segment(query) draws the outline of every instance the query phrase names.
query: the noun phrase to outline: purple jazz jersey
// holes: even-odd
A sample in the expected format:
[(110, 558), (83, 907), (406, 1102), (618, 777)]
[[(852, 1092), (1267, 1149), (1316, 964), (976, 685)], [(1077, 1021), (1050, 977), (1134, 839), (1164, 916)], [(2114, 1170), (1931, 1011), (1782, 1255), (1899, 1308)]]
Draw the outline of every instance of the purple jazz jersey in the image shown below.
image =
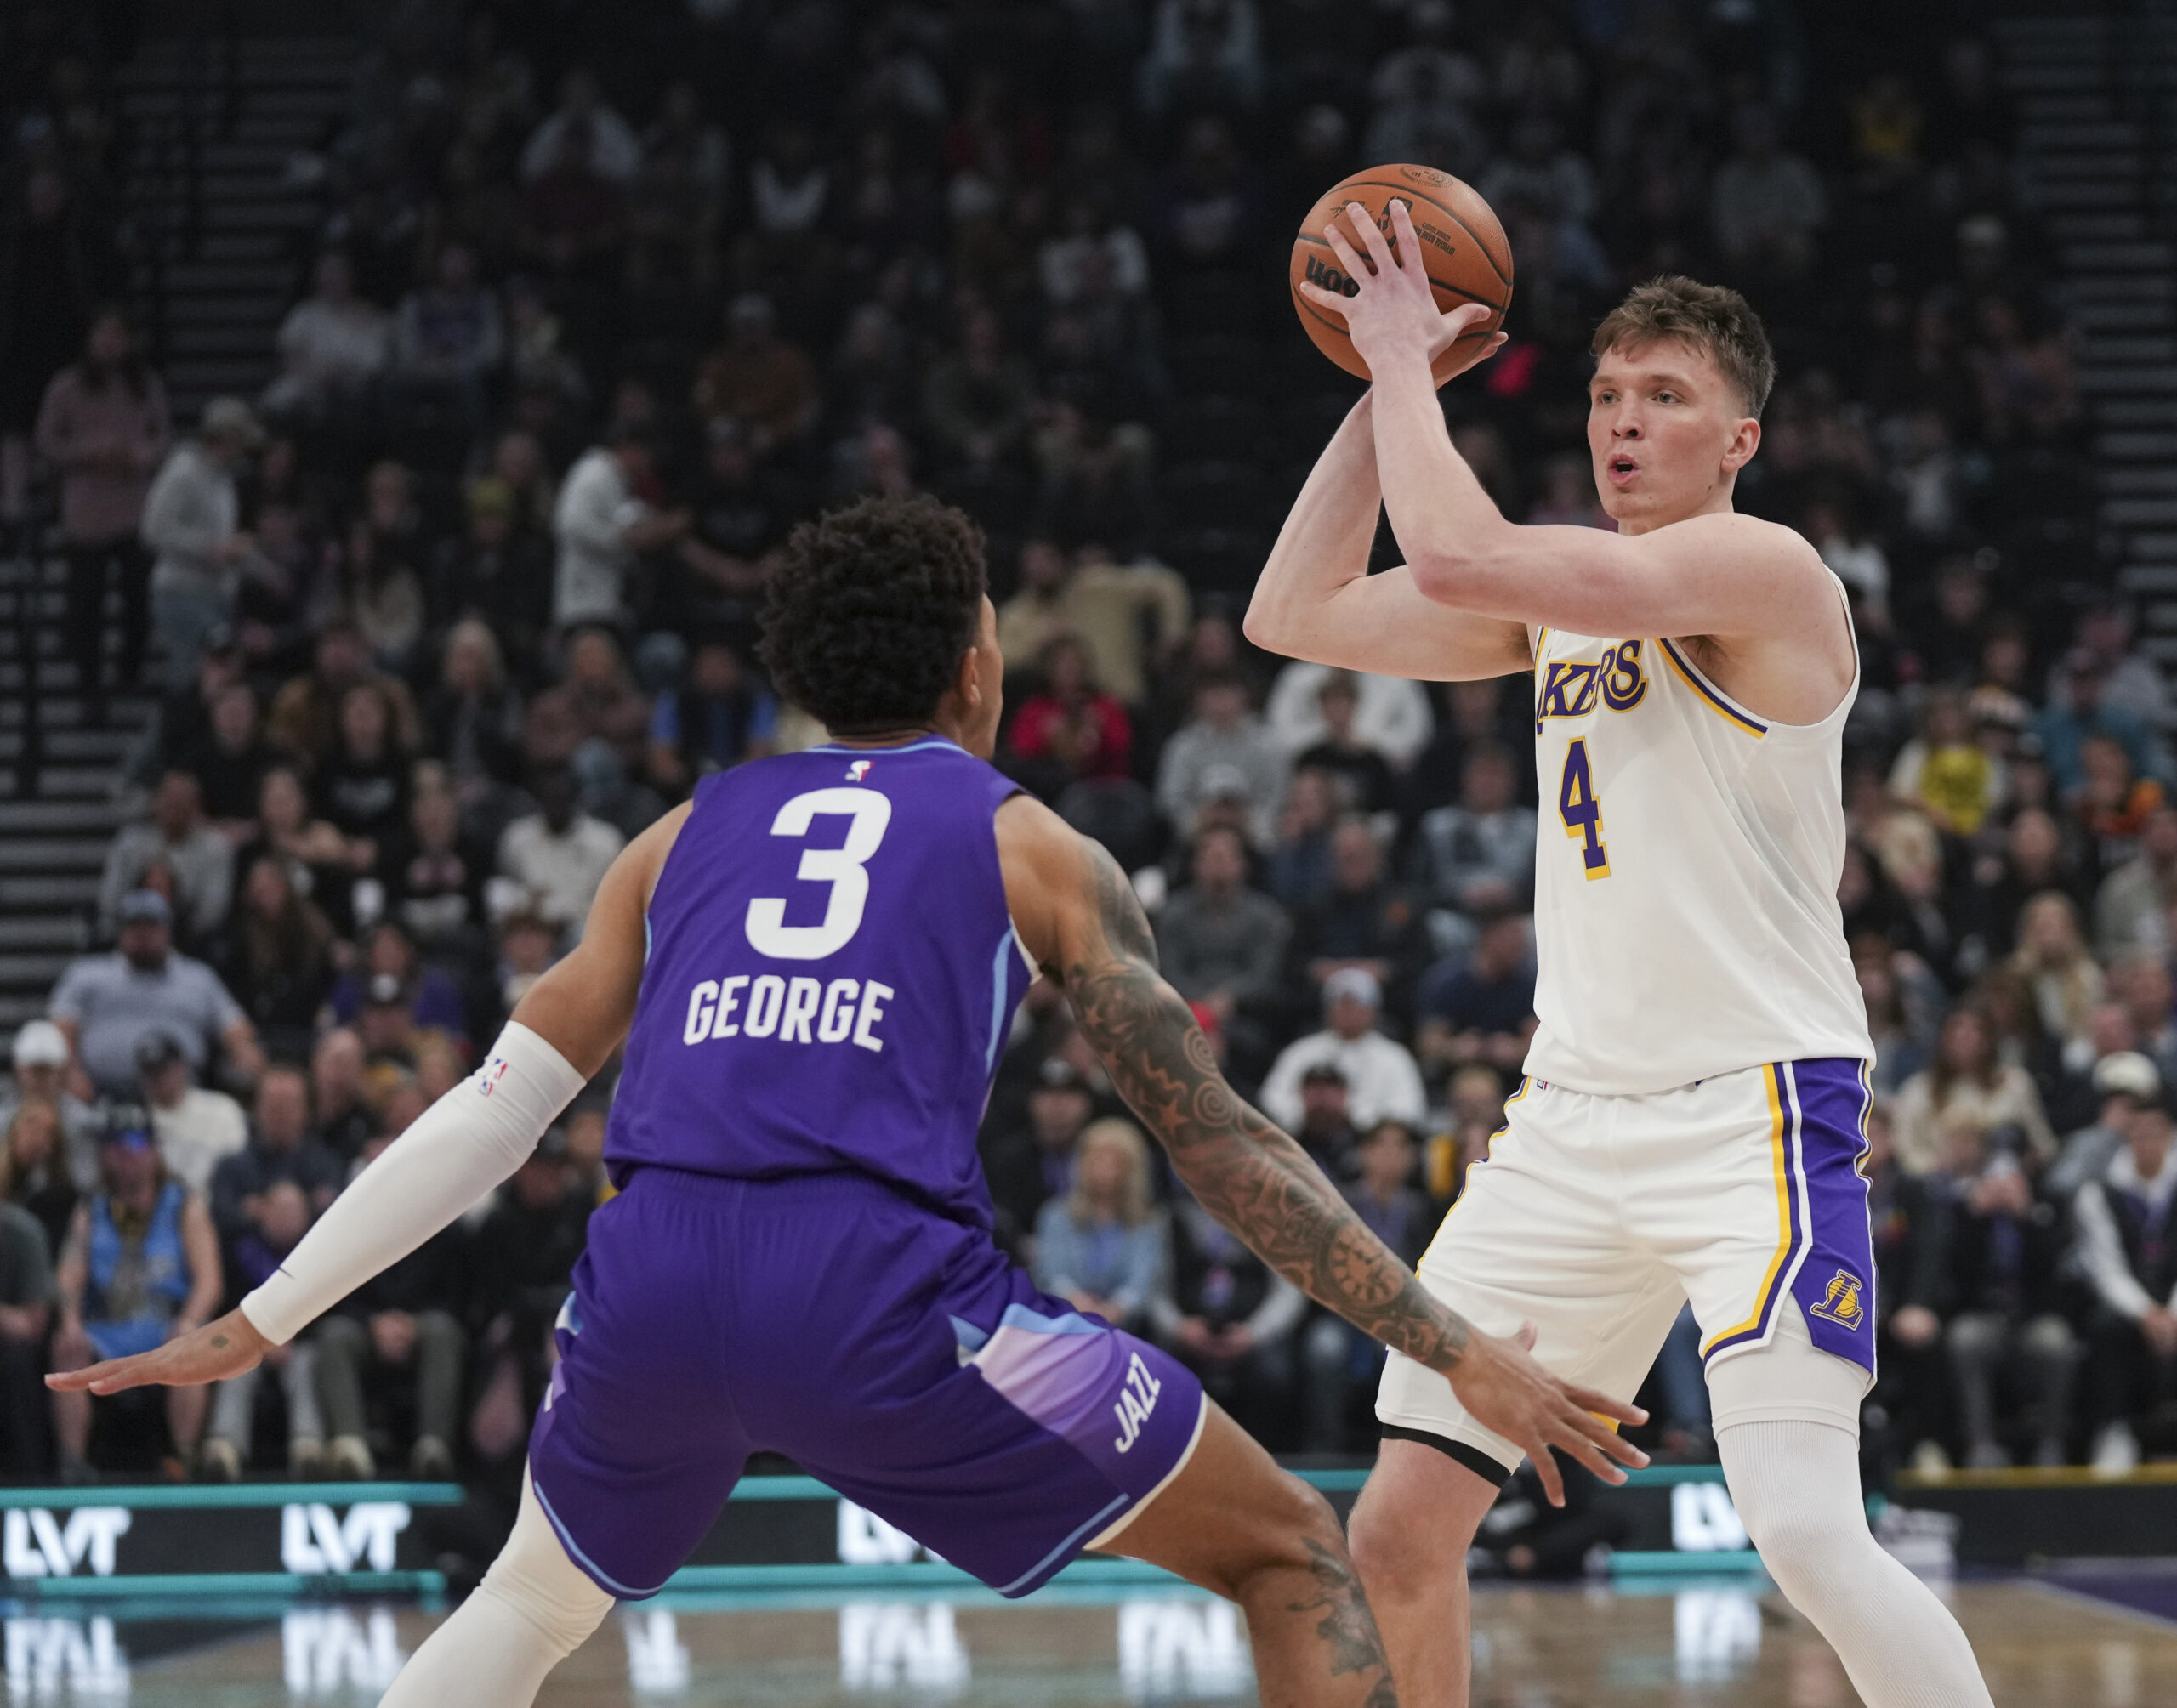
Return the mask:
[(651, 945), (606, 1151), (621, 1194), (595, 1215), (558, 1335), (562, 1357), (531, 1441), (531, 1472), (541, 1502), (573, 1560), (611, 1594), (653, 1595), (705, 1535), (753, 1450), (775, 1450), (1006, 1595), (1025, 1595), (1131, 1515), (1183, 1466), (1199, 1433), (1205, 1403), (1194, 1376), (1161, 1352), (1037, 1291), (996, 1249), (974, 1139), (998, 1051), (1031, 973), (1007, 911), (992, 818), (1014, 786), (949, 741), (890, 750), (819, 748), (707, 779), (659, 878), (650, 908)]

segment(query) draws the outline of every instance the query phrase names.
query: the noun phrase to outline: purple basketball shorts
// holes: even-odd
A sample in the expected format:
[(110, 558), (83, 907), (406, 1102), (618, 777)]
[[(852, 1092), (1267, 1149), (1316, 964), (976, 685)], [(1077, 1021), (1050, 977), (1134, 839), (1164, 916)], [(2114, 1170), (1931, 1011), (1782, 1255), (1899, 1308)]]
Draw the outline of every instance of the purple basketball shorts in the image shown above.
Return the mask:
[(1026, 1595), (1126, 1520), (1183, 1467), (1200, 1432), (1205, 1402), (1196, 1378), (1164, 1353), (1038, 1291), (981, 1230), (943, 1218), (857, 1175), (747, 1182), (648, 1166), (594, 1216), (557, 1336), (562, 1357), (531, 1436), (530, 1465), (537, 1495), (571, 1557), (605, 1590), (624, 1599), (655, 1595), (712, 1528), (752, 1451), (772, 1450), (1005, 1596)]

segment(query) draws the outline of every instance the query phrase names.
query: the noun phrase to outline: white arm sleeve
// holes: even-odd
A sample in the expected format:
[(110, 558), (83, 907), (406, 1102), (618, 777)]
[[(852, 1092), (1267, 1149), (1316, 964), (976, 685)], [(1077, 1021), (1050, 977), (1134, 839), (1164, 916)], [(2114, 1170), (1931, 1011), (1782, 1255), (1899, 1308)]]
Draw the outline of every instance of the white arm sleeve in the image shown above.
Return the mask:
[(584, 1086), (584, 1077), (540, 1036), (520, 1024), (509, 1024), (481, 1067), (427, 1110), (346, 1189), (270, 1278), (245, 1297), (241, 1308), (253, 1325), (273, 1343), (282, 1343), (370, 1278), (412, 1251), (511, 1176), (534, 1149), (544, 1131)]

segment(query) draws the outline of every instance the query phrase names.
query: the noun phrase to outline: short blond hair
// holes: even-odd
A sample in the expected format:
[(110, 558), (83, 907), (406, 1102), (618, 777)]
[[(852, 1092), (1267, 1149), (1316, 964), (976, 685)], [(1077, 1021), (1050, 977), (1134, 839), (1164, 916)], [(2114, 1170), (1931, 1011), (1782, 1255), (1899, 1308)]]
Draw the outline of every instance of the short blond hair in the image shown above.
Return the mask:
[(1741, 293), (1729, 287), (1707, 285), (1681, 275), (1662, 275), (1635, 287), (1598, 326), (1591, 343), (1591, 353), (1599, 358), (1615, 348), (1635, 350), (1661, 341), (1681, 340), (1708, 355), (1737, 394), (1747, 414), (1759, 419), (1775, 383), (1776, 362), (1761, 318)]
[(1069, 1211), (1077, 1225), (1086, 1225), (1094, 1212), (1083, 1185), (1080, 1165), (1091, 1149), (1111, 1149), (1122, 1156), (1127, 1164), (1126, 1181), (1121, 1191), (1119, 1212), (1122, 1223), (1129, 1228), (1139, 1227), (1149, 1220), (1153, 1210), (1150, 1190), (1149, 1155), (1146, 1143), (1136, 1125), (1123, 1117), (1109, 1117), (1093, 1122), (1083, 1131), (1077, 1146), (1073, 1188), (1069, 1198)]

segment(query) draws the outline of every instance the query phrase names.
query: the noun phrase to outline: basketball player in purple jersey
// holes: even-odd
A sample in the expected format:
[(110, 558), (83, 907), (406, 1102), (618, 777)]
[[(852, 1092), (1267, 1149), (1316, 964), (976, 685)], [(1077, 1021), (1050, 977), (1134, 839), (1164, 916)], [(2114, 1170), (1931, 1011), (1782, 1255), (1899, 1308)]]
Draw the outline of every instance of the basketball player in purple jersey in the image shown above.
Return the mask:
[(1395, 1701), (1376, 1627), (1327, 1504), (1274, 1464), (1166, 1353), (1040, 1292), (995, 1247), (974, 1138), (1015, 1007), (1037, 967), (1064, 986), (1084, 1033), (1196, 1198), (1282, 1274), (1361, 1327), (1448, 1377), (1473, 1412), (1532, 1450), (1556, 1494), (1553, 1445), (1606, 1476), (1641, 1458), (1603, 1421), (1640, 1414), (1545, 1375), (1517, 1343), (1480, 1335), (1420, 1287), (1290, 1139), (1233, 1095), (1185, 1004), (1157, 974), (1152, 935), (1125, 876), (1106, 854), (991, 769), (1003, 678), (979, 536), (959, 513), (918, 498), (871, 500), (798, 531), (772, 588), (765, 655), (781, 689), (826, 723), (833, 744), (717, 775), (623, 852), (601, 885), (580, 945), (525, 997), (485, 1066), (417, 1122), (340, 1197), (275, 1277), (221, 1319), (156, 1352), (52, 1379), (91, 1391), (214, 1380), (239, 1372), (505, 1178), (624, 1037), (628, 1055), (605, 1150), (620, 1194), (596, 1214), (557, 1333), (562, 1356), (536, 1426), (514, 1534), (477, 1592), (422, 1646), (384, 1700), (395, 1708), (518, 1708), (620, 1598), (654, 1595), (711, 1528), (751, 1451), (776, 1450), (1007, 1596), (1027, 1594), (1088, 1547), (1151, 1560), (1244, 1605), (1265, 1701), (1384, 1707)]

